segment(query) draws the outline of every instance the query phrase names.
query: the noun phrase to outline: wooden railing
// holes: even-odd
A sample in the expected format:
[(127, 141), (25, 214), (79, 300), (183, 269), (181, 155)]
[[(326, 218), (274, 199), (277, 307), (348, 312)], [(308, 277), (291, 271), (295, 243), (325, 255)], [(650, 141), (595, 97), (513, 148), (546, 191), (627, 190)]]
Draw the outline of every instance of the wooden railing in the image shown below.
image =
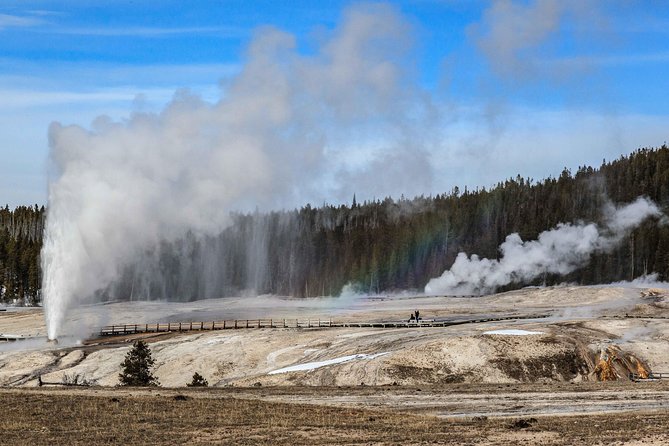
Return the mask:
[(330, 319), (325, 320), (319, 319), (307, 319), (303, 320), (295, 319), (249, 319), (245, 320), (235, 320), (187, 322), (178, 322), (147, 324), (135, 324), (113, 325), (103, 327), (99, 333), (103, 336), (108, 336), (128, 334), (143, 333), (173, 332), (211, 330), (241, 329), (260, 328), (316, 328), (329, 327), (333, 326)]
[(669, 379), (669, 372), (650, 372), (646, 378), (642, 377), (640, 374), (634, 373), (629, 373), (629, 379), (636, 382), (648, 380), (654, 380)]
[(332, 318), (312, 319), (256, 319), (188, 322), (174, 322), (164, 323), (111, 325), (103, 327), (100, 331), (100, 336), (111, 336), (150, 333), (223, 330), (233, 329), (288, 328), (358, 328), (417, 328), (444, 327), (464, 324), (523, 319), (534, 319), (547, 317), (547, 315), (532, 315), (530, 316), (511, 316), (468, 319), (425, 320), (370, 322), (335, 322)]

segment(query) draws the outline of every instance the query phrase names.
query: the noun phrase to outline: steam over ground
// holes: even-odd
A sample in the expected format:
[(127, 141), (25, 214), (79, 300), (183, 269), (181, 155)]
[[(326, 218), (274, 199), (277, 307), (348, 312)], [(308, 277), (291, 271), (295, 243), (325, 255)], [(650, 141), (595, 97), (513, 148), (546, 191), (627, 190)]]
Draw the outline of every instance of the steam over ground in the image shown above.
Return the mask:
[[(219, 102), (208, 103), (186, 91), (177, 92), (173, 101), (159, 114), (137, 113), (121, 123), (99, 116), (90, 129), (54, 123), (49, 130), (53, 174), (49, 190), (49, 211), (42, 258), (44, 275), (43, 287), (49, 338), (59, 337), (64, 318), (72, 306), (95, 300), (95, 294), (117, 279), (123, 267), (163, 241), (175, 241), (191, 231), (197, 235), (216, 234), (229, 224), (230, 211), (291, 206), (344, 194), (349, 199), (356, 185), (364, 184), (370, 194), (389, 190), (385, 181), (409, 194), (428, 189), (431, 176), (424, 135), (431, 133), (432, 107), (411, 76), (410, 27), (392, 8), (375, 5), (352, 8), (345, 13), (342, 23), (307, 56), (298, 51), (294, 36), (273, 28), (260, 29), (250, 45), (242, 72), (224, 87)], [(346, 142), (368, 149), (365, 153), (346, 152)], [(369, 184), (369, 172), (385, 172)]]
[(635, 202), (617, 208), (610, 204), (605, 211), (605, 226), (600, 228), (595, 223), (560, 224), (554, 228), (540, 233), (537, 240), (523, 241), (517, 233), (509, 234), (499, 248), (502, 256), (499, 260), (485, 258), (481, 259), (474, 253), (469, 257), (464, 253), (459, 253), (453, 265), (440, 276), (429, 281), (425, 288), (426, 294), (465, 295), (476, 295), (492, 293), (499, 287), (512, 283), (527, 283), (546, 273), (565, 275), (586, 264), (592, 254), (599, 252), (608, 252), (614, 249), (623, 237), (648, 218), (663, 216), (654, 202), (640, 196)]

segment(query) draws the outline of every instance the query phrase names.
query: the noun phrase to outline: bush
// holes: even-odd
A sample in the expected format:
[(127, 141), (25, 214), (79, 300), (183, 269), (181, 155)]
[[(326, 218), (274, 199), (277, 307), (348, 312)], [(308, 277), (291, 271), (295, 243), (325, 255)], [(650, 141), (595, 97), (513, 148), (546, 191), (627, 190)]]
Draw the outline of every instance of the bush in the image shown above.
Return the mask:
[(123, 371), (119, 376), (121, 385), (126, 386), (155, 386), (160, 385), (158, 381), (153, 375), (151, 369), (155, 362), (151, 355), (151, 351), (143, 340), (138, 340), (133, 345), (132, 349), (127, 353), (125, 358), (121, 365)]
[(196, 372), (195, 372), (192, 378), (192, 379), (191, 383), (187, 384), (188, 387), (206, 387), (208, 386), (208, 382), (203, 376)]

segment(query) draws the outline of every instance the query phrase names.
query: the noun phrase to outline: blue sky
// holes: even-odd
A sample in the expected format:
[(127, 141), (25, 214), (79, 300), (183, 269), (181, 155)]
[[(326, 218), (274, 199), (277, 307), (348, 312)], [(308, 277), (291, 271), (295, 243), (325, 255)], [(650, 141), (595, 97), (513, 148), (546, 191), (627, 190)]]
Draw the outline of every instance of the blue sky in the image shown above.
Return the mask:
[[(439, 193), (456, 186), (487, 186), (515, 174), (538, 179), (584, 164), (599, 164), (603, 158), (610, 159), (643, 146), (659, 146), (668, 139), (669, 115), (666, 109), (669, 75), (669, 3), (657, 1), (579, 1), (565, 0), (505, 1), (409, 0), (390, 2), (411, 27), (412, 48), (409, 69), (439, 110), (440, 139), (430, 154), (435, 180), (407, 193)], [(48, 125), (54, 121), (87, 127), (100, 114), (121, 121), (138, 110), (159, 112), (178, 89), (187, 88), (211, 103), (224, 94), (226, 82), (238, 75), (244, 66), (248, 44), (267, 26), (274, 26), (295, 36), (300, 54), (310, 54), (341, 21), (342, 13), (357, 2), (341, 1), (106, 1), (75, 0), (59, 1), (4, 0), (0, 5), (0, 166), (0, 202), (11, 205), (47, 203)], [(400, 190), (387, 190), (395, 196)]]

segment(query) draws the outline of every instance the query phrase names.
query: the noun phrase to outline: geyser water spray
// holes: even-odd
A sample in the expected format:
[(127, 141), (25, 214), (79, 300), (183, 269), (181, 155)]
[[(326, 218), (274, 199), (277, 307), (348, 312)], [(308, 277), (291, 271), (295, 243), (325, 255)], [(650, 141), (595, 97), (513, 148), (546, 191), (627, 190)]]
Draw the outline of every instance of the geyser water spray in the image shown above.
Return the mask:
[[(436, 111), (413, 77), (409, 23), (389, 5), (365, 5), (348, 8), (340, 25), (309, 55), (299, 52), (293, 35), (273, 28), (258, 30), (248, 49), (242, 71), (227, 83), (219, 101), (211, 103), (182, 90), (160, 113), (137, 113), (120, 123), (101, 116), (88, 129), (54, 123), (49, 130), (52, 170), (49, 186), (48, 211), (42, 255), (44, 304), (49, 339), (63, 335), (69, 311), (78, 304), (95, 302), (97, 295), (117, 281), (128, 264), (149, 257), (161, 243), (177, 241), (190, 233), (197, 236), (216, 235), (230, 223), (230, 211), (295, 206), (327, 199), (348, 200), (363, 183), (369, 197), (394, 193), (419, 194), (429, 190), (431, 175), (426, 148)], [(393, 175), (378, 189), (368, 183), (373, 171), (392, 169)], [(374, 156), (352, 156), (362, 144)]]

